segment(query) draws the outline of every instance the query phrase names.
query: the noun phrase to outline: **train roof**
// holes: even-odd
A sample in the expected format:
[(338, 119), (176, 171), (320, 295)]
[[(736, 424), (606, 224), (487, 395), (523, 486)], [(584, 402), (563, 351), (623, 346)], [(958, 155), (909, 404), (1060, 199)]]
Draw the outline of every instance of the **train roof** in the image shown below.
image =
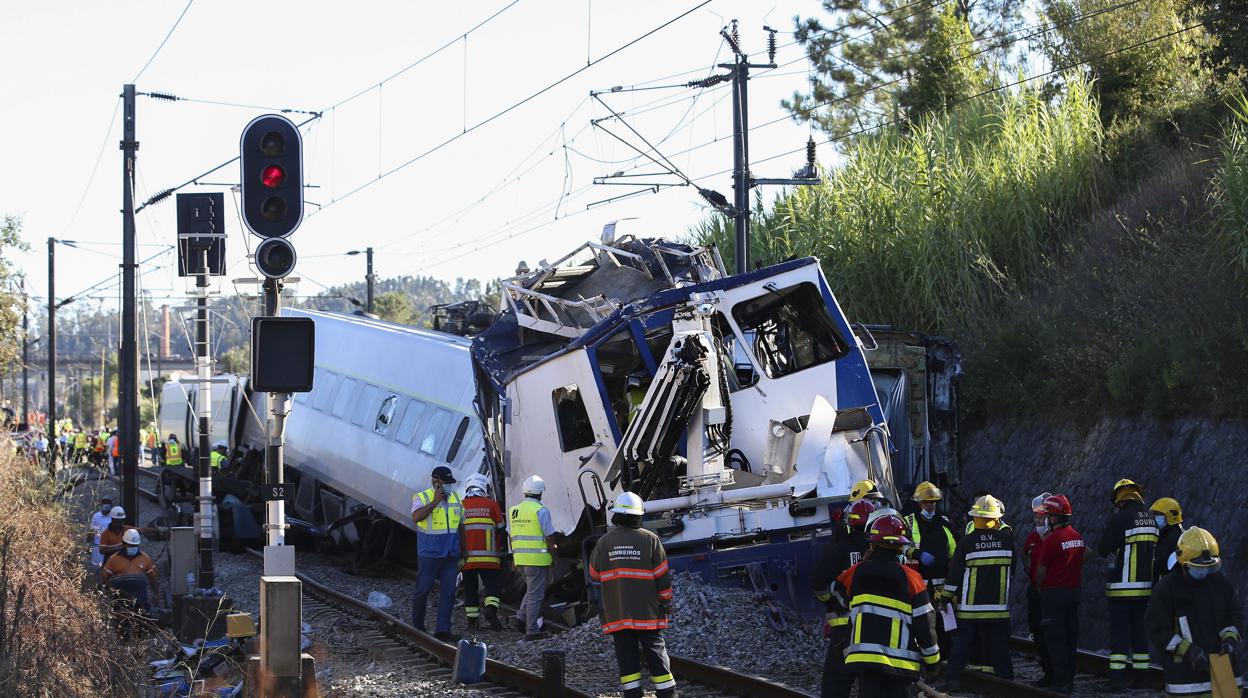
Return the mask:
[(282, 308), (283, 316), (298, 316), (309, 317), (319, 321), (331, 321), (362, 328), (378, 329), (403, 335), (412, 336), (453, 346), (464, 349), (471, 349), (471, 340), (461, 336), (409, 325), (400, 324), (366, 316), (300, 308)]

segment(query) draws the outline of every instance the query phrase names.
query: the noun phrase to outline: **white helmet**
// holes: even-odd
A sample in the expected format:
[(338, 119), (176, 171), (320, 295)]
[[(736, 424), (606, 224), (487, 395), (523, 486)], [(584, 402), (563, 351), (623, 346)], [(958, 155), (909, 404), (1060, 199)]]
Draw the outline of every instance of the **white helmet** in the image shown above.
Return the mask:
[(131, 528), (124, 532), (122, 540), (125, 545), (134, 546), (140, 545), (141, 541), (141, 537), (139, 531), (136, 529)]
[(465, 479), (464, 486), (465, 494), (471, 494), (473, 490), (478, 490), (478, 496), (487, 496), (490, 484), (488, 479), (484, 474), (476, 473), (469, 476)]
[(540, 476), (532, 475), (525, 479), (523, 486), (523, 493), (527, 495), (531, 494), (536, 495), (541, 495), (545, 489), (545, 485), (544, 481)]
[(637, 494), (627, 491), (620, 494), (617, 498), (614, 505), (611, 510), (614, 513), (633, 515), (640, 516), (644, 515), (644, 505), (643, 501)]
[(122, 519), (126, 518), (126, 514), (124, 509), (120, 506), (114, 506), (109, 513), (109, 517), (112, 519)]

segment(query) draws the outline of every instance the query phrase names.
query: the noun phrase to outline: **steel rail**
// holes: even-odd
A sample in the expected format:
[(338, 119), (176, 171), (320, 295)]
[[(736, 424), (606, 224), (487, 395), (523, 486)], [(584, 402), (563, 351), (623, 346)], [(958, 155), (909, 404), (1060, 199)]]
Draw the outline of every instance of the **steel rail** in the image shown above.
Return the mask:
[[(1107, 676), (1109, 672), (1108, 656), (1086, 650), (1080, 649), (1076, 655), (1076, 670), (1098, 676)], [(1013, 650), (1038, 656), (1039, 651), (1034, 640), (1013, 634), (1010, 638), (1010, 645)], [(1146, 676), (1147, 687), (1156, 690), (1163, 690), (1165, 685), (1164, 674), (1161, 668), (1151, 663)], [(1132, 671), (1133, 677), (1136, 672)]]

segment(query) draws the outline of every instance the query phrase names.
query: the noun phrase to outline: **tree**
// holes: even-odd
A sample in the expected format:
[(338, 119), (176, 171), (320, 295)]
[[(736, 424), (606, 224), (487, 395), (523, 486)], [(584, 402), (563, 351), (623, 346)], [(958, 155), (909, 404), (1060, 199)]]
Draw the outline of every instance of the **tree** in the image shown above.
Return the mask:
[[(959, 0), (943, 11), (937, 3), (909, 0), (823, 0), (823, 9), (833, 16), (829, 22), (817, 17), (795, 19), (797, 40), (804, 46), (814, 69), (808, 93), (797, 93), (781, 103), (797, 121), (810, 121), (834, 138), (863, 130), (900, 117), (915, 118), (950, 101), (940, 95), (968, 93), (972, 87), (953, 84), (958, 79), (976, 78), (990, 61), (1006, 61), (1015, 45), (1003, 37), (1020, 22), (1022, 0)], [(958, 20), (965, 30), (953, 30), (945, 16)], [(963, 70), (961, 62), (973, 64), (973, 70)], [(933, 41), (933, 34), (944, 35), (939, 41)]]
[(1248, 23), (1244, 19), (1248, 14), (1248, 0), (1195, 0), (1192, 6), (1198, 19), (1204, 23), (1205, 29), (1213, 39), (1203, 53), (1202, 58), (1206, 66), (1212, 68), (1220, 78), (1238, 74), (1241, 78), (1248, 67)]
[(401, 324), (416, 325), (420, 319), (420, 314), (413, 306), (411, 298), (406, 294), (399, 291), (389, 291), (376, 296), (374, 300), (375, 312), (381, 319)]
[(222, 355), (219, 361), (222, 372), (234, 374), (247, 374), (250, 370), (250, 345), (245, 343), (226, 350)]
[(12, 279), (13, 275), (12, 263), (9, 257), (11, 251), (27, 249), (20, 237), (22, 222), (18, 216), (6, 215), (0, 222), (0, 366), (13, 367), (20, 359), (20, 347), (22, 340), (20, 325), (22, 310), (25, 299), (18, 295)]

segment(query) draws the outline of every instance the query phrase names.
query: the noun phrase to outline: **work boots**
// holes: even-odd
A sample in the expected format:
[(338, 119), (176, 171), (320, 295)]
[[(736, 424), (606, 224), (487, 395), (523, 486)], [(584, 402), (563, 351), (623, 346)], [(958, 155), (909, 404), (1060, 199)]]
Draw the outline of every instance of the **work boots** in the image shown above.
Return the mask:
[(492, 630), (497, 631), (502, 631), (502, 625), (498, 617), (498, 611), (497, 607), (491, 606), (486, 606), (484, 609), (484, 615), (486, 621)]

